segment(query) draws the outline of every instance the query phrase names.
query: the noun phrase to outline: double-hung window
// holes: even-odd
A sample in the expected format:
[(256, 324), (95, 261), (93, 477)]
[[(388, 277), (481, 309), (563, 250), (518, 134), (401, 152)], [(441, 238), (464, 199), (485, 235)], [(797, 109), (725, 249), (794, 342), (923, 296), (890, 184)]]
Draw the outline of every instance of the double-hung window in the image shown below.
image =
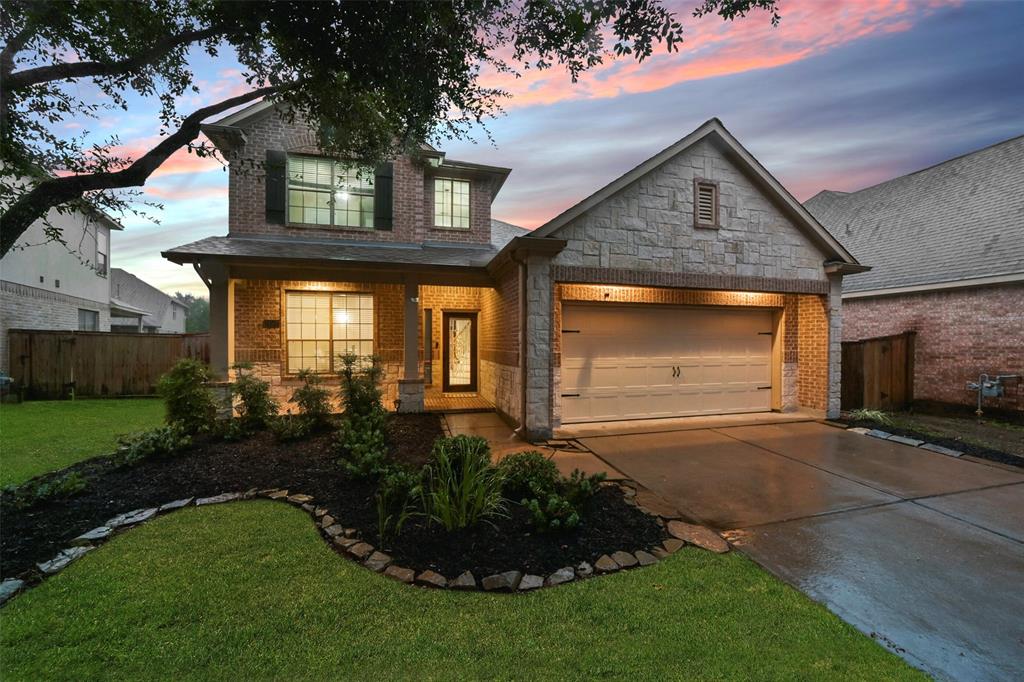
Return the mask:
[(96, 257), (96, 270), (99, 275), (103, 276), (107, 276), (108, 270), (109, 237), (107, 231), (103, 228), (96, 226), (96, 233), (97, 250)]
[(287, 292), (286, 297), (286, 327), (288, 366), (289, 373), (296, 373), (302, 369), (310, 369), (317, 372), (329, 372), (340, 367), (339, 355), (352, 352), (364, 362), (373, 354), (373, 298), (371, 294), (355, 293), (307, 292)]
[(441, 178), (435, 179), (434, 210), (435, 215), (434, 224), (441, 227), (468, 229), (470, 225), (470, 185), (469, 181)]
[(288, 155), (288, 223), (363, 228), (374, 228), (374, 174), (372, 169), (324, 157)]

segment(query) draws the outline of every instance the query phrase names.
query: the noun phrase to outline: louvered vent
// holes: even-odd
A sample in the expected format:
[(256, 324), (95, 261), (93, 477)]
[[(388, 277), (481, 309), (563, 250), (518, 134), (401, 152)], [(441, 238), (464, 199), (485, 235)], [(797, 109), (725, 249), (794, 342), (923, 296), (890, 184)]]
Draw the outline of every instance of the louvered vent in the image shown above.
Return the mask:
[(697, 183), (696, 211), (698, 224), (712, 226), (716, 225), (716, 186), (704, 183)]

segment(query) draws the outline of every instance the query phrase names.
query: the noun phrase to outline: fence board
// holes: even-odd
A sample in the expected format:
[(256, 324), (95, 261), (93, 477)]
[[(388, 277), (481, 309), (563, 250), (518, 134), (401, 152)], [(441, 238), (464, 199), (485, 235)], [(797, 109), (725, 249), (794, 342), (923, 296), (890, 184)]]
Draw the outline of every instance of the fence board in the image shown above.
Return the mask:
[(209, 363), (209, 334), (161, 334), (27, 330), (9, 330), (9, 364), (11, 377), (28, 399), (57, 399), (71, 396), (104, 396), (146, 395), (154, 393), (158, 378), (181, 358), (194, 358)]
[(902, 334), (853, 342), (843, 342), (842, 347), (842, 381), (841, 404), (844, 410), (861, 408), (891, 410), (905, 409), (913, 401), (914, 332), (906, 332)]

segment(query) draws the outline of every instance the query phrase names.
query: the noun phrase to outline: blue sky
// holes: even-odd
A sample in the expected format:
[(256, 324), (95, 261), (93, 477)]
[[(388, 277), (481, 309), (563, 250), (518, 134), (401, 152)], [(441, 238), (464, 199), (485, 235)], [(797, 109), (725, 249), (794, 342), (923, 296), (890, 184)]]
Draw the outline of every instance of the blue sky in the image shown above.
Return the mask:
[[(680, 54), (660, 56), (643, 65), (611, 62), (573, 86), (562, 72), (553, 71), (502, 84), (514, 92), (504, 116), (488, 123), (495, 145), (483, 138), (443, 145), (451, 158), (512, 167), (513, 173), (493, 206), (493, 216), (529, 227), (535, 227), (716, 115), (800, 201), (823, 189), (855, 190), (1024, 133), (1024, 3), (967, 1), (818, 3), (805, 0), (782, 2), (783, 25), (772, 30), (763, 16), (754, 15), (733, 25), (710, 19), (685, 21), (690, 37)], [(125, 231), (114, 236), (112, 262), (166, 290), (205, 294), (205, 288), (192, 270), (160, 259), (160, 250), (226, 231), (227, 175), (219, 166), (179, 155), (146, 185), (147, 196), (164, 204), (159, 225), (125, 215)], [(155, 135), (152, 103), (136, 100), (127, 114), (104, 119), (95, 134), (116, 130), (127, 148), (145, 148)], [(183, 111), (242, 85), (229, 54), (215, 60), (196, 58), (196, 75), (204, 94), (182, 105)]]

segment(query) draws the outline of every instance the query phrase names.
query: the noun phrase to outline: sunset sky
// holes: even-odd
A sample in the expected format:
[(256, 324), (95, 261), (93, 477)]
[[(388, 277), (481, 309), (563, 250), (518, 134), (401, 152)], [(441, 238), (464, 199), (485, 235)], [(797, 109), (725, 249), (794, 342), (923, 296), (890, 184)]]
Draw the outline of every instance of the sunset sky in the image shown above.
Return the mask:
[[(660, 54), (639, 65), (630, 60), (610, 61), (572, 85), (563, 71), (531, 72), (517, 81), (490, 79), (513, 92), (504, 116), (489, 123), (494, 147), (484, 138), (441, 145), (451, 158), (511, 167), (514, 171), (493, 206), (494, 217), (527, 227), (537, 226), (716, 115), (800, 201), (822, 189), (855, 190), (1024, 133), (1024, 2), (835, 0), (781, 0), (782, 25), (772, 28), (766, 15), (758, 13), (734, 23), (688, 17), (691, 2), (680, 5), (688, 39), (678, 54)], [(181, 290), (205, 295), (206, 289), (192, 270), (160, 259), (160, 250), (227, 231), (227, 175), (218, 164), (179, 153), (145, 187), (147, 197), (163, 203), (159, 226), (133, 216), (124, 216), (125, 231), (114, 236), (111, 262), (170, 292)], [(110, 112), (90, 133), (99, 136), (116, 130), (126, 149), (145, 149), (157, 139), (153, 104), (139, 101), (126, 112)], [(182, 111), (220, 98), (245, 86), (228, 54), (216, 60), (196, 57), (195, 68), (202, 95), (181, 102)]]

